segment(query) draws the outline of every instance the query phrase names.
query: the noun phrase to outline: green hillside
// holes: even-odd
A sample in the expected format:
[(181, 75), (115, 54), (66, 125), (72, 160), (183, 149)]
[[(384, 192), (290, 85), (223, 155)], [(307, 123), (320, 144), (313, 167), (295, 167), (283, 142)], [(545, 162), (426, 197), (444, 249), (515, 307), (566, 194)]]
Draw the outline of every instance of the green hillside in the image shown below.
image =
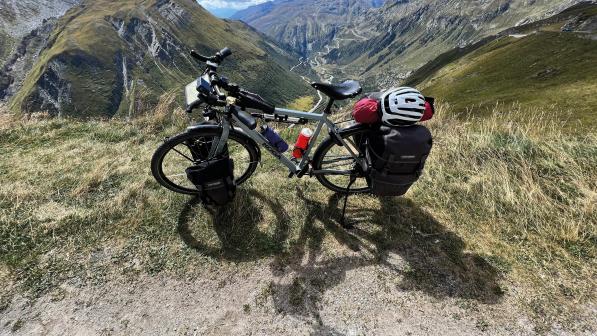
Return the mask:
[(541, 110), (553, 109), (569, 111), (561, 116), (565, 119), (578, 120), (587, 125), (593, 125), (597, 119), (597, 95), (597, 66), (597, 41), (592, 40), (568, 33), (542, 32), (522, 38), (507, 37), (494, 41), (459, 60), (444, 67), (431, 78), (421, 84), (426, 94), (435, 96), (451, 104), (455, 110), (461, 112), (471, 108), (472, 114), (488, 110), (498, 103), (510, 104), (518, 103)]
[(61, 18), (49, 40), (49, 46), (40, 56), (39, 60), (29, 73), (21, 89), (12, 99), (11, 106), (14, 112), (47, 110), (52, 114), (68, 115), (82, 117), (110, 117), (116, 115), (132, 115), (138, 110), (137, 105), (155, 104), (158, 96), (171, 89), (180, 89), (200, 73), (202, 67), (188, 57), (188, 51), (193, 48), (204, 54), (212, 54), (227, 45), (234, 53), (223, 65), (221, 72), (251, 90), (259, 93), (276, 103), (287, 102), (305, 94), (308, 89), (303, 80), (276, 62), (285, 59), (289, 62), (291, 55), (284, 52), (243, 23), (225, 21), (215, 18), (192, 0), (130, 0), (124, 1), (90, 0), (72, 9)]
[(559, 117), (577, 127), (577, 121), (588, 128), (597, 122), (597, 95), (597, 40), (595, 40), (595, 18), (597, 14), (597, 6), (584, 4), (544, 21), (509, 30), (498, 36), (488, 38), (478, 43), (465, 48), (458, 48), (441, 55), (411, 75), (406, 84), (420, 86), (426, 94), (435, 96), (451, 105), (456, 113), (468, 112), (476, 115), (487, 113), (497, 104), (508, 104), (519, 103), (526, 107), (544, 111), (559, 111)]

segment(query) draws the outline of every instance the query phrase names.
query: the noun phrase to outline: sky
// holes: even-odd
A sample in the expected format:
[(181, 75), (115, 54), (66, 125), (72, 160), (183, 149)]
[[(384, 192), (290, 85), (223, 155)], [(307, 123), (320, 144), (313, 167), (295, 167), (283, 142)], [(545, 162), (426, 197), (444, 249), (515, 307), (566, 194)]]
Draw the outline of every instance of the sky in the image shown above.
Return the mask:
[(248, 7), (254, 5), (266, 2), (269, 0), (197, 0), (199, 4), (200, 4), (215, 15), (219, 17), (225, 18), (229, 17), (237, 11)]

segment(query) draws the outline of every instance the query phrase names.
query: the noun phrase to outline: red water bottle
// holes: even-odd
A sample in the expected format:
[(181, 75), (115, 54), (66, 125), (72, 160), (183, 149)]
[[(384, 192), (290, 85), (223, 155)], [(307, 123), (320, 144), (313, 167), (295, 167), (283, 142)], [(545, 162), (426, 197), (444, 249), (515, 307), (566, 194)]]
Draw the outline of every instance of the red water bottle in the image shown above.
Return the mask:
[(303, 128), (300, 133), (293, 150), (292, 155), (294, 158), (298, 159), (302, 158), (304, 153), (308, 147), (308, 145), (313, 134), (313, 132), (308, 128)]

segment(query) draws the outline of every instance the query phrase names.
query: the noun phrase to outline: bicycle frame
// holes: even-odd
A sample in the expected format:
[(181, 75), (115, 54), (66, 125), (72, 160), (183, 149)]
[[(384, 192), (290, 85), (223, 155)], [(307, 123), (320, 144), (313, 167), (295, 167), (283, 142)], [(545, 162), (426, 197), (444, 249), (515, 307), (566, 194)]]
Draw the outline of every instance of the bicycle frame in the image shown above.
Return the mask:
[[(272, 155), (289, 169), (291, 175), (303, 176), (310, 162), (310, 154), (325, 124), (328, 129), (331, 136), (335, 136), (339, 143), (346, 148), (352, 157), (361, 164), (363, 169), (366, 169), (366, 163), (363, 158), (359, 157), (359, 151), (357, 147), (341, 138), (338, 133), (338, 128), (335, 123), (328, 119), (329, 111), (333, 102), (330, 102), (323, 113), (319, 113), (321, 114), (281, 108), (275, 108), (275, 115), (292, 117), (312, 121), (318, 122), (310, 142), (300, 162), (296, 163), (282, 154), (273, 146), (269, 142), (261, 133), (248, 127), (234, 115), (231, 116), (235, 127), (236, 125), (243, 130), (245, 134), (255, 141), (258, 145), (263, 147)], [(217, 146), (216, 153), (222, 149), (227, 140), (230, 124), (226, 119), (222, 119), (223, 132)], [(320, 172), (312, 172), (316, 174)]]

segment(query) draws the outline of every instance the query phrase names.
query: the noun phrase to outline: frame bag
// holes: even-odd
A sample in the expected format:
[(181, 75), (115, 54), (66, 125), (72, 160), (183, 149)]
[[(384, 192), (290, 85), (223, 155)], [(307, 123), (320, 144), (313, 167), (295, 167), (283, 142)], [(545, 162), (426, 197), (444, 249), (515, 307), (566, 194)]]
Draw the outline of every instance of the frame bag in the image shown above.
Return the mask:
[(432, 147), (432, 137), (430, 132), (426, 127), (419, 125), (414, 125), (407, 127), (392, 128), (381, 125), (379, 131), (370, 135), (366, 153), (372, 165), (369, 183), (373, 194), (380, 196), (400, 196), (405, 194), (413, 183), (417, 181), (421, 174), (428, 156)]
[(236, 190), (236, 185), (234, 179), (234, 165), (233, 160), (228, 157), (228, 155), (223, 156), (199, 163), (186, 169), (186, 173), (188, 178), (196, 187), (199, 191), (199, 196), (205, 204), (225, 205), (234, 198)]

